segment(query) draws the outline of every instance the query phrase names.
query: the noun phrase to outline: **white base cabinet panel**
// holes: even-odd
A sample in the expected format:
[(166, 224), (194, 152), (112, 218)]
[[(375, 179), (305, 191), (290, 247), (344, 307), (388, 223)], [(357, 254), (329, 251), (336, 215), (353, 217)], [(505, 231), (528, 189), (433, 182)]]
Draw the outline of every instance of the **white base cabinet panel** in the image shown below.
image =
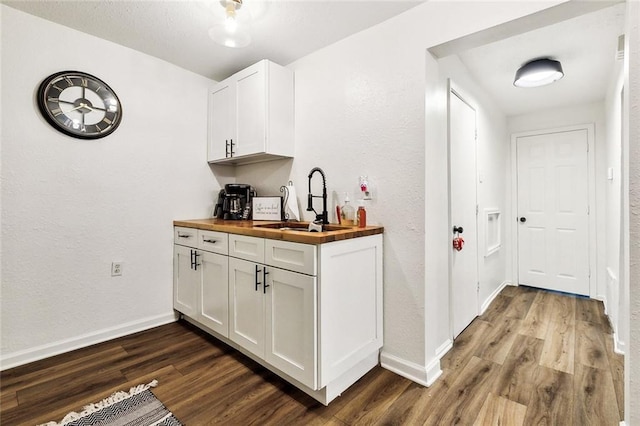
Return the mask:
[(198, 293), (200, 286), (200, 278), (198, 272), (193, 269), (193, 263), (194, 249), (192, 248), (174, 244), (174, 308), (184, 314), (195, 318), (198, 311)]
[(265, 360), (270, 364), (296, 379), (310, 388), (317, 389), (317, 310), (316, 277), (265, 266), (267, 270), (266, 315), (266, 337)]
[(216, 254), (208, 252), (202, 252), (201, 265), (201, 272), (202, 276), (200, 290), (200, 300), (199, 319), (202, 323), (220, 334), (228, 336), (228, 257), (224, 255)]
[[(197, 259), (200, 280), (182, 272), (190, 266), (184, 259), (190, 249), (176, 244), (174, 267), (174, 294), (182, 296), (174, 298), (174, 308), (184, 314), (188, 320), (229, 344), (284, 378), (325, 405), (339, 395), (378, 363), (380, 349), (383, 343), (382, 312), (382, 234), (316, 245), (295, 243), (228, 234), (228, 250), (216, 239), (216, 254), (204, 252)], [(192, 287), (196, 287), (196, 305), (195, 313)]]
[(263, 265), (235, 258), (229, 258), (230, 273), (229, 278), (229, 303), (230, 323), (229, 338), (252, 353), (260, 357), (264, 357), (265, 337), (265, 299), (262, 286), (263, 272)]
[(320, 288), (319, 319), (321, 324), (320, 337), (322, 344), (320, 348), (320, 386), (325, 386), (347, 372), (365, 356), (381, 348), (383, 339), (382, 306), (382, 235), (359, 238), (320, 245), (320, 275), (323, 281)]

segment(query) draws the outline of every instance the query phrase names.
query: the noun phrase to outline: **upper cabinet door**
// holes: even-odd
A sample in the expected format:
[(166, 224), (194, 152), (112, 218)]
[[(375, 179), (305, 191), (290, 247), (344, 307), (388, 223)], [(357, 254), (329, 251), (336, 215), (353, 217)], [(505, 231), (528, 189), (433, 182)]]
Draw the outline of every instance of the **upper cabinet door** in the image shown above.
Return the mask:
[[(217, 85), (210, 95), (209, 128), (209, 149), (208, 161), (214, 163), (244, 164), (281, 158), (293, 158), (294, 150), (294, 80), (292, 71), (267, 60), (263, 60), (235, 74)], [(232, 138), (233, 145), (226, 146)]]
[(207, 156), (210, 162), (231, 157), (233, 146), (237, 139), (235, 99), (235, 82), (226, 80), (215, 87), (209, 98), (209, 131)]
[(266, 115), (266, 69), (263, 61), (246, 69), (237, 74), (236, 91), (237, 109), (238, 125), (238, 143), (236, 151), (234, 155), (240, 156), (258, 153), (266, 151), (266, 135), (267, 125), (265, 117)]

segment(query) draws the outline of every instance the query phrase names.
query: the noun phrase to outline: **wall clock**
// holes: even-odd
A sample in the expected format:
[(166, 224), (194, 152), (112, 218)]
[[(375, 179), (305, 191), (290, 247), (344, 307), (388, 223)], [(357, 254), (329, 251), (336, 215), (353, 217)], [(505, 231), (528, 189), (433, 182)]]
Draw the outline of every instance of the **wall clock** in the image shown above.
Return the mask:
[(105, 137), (117, 129), (122, 117), (122, 108), (119, 100), (114, 91), (104, 82), (96, 77), (86, 73), (75, 71), (64, 71), (50, 75), (40, 84), (37, 96), (38, 106), (42, 114), (49, 124), (59, 131), (73, 137), (84, 139), (95, 139)]

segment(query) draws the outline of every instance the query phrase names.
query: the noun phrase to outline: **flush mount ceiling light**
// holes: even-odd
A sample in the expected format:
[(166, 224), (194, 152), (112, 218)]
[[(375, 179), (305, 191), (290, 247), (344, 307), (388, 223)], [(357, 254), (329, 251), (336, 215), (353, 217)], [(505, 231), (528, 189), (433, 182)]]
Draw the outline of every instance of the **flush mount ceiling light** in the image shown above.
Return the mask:
[(221, 0), (220, 3), (225, 9), (225, 19), (223, 24), (218, 24), (209, 29), (209, 36), (217, 43), (224, 46), (234, 48), (240, 48), (249, 45), (251, 41), (250, 26), (251, 16), (246, 6), (244, 10), (240, 11), (243, 5), (242, 0)]
[(516, 73), (514, 84), (515, 86), (524, 88), (544, 86), (552, 83), (560, 79), (564, 76), (563, 70), (560, 62), (548, 58), (544, 58), (530, 61), (521, 66)]

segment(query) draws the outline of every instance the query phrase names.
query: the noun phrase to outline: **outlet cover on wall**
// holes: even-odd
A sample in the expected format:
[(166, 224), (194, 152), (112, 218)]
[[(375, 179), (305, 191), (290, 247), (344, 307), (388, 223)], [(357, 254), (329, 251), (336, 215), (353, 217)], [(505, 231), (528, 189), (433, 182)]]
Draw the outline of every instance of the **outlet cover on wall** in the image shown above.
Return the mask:
[(123, 263), (121, 262), (112, 262), (111, 269), (111, 276), (120, 276), (122, 275), (122, 271)]

